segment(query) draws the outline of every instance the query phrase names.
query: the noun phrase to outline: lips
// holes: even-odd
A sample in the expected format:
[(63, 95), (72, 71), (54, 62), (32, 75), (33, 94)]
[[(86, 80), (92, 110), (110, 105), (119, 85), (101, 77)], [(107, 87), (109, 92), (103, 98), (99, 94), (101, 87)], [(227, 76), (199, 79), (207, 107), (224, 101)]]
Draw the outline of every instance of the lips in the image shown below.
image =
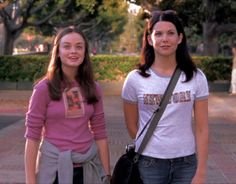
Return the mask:
[(69, 59), (78, 59), (78, 57), (69, 57)]
[(69, 57), (68, 59), (73, 62), (77, 62), (79, 59), (79, 57)]
[(69, 60), (68, 61), (72, 63), (76, 63), (79, 62), (79, 58), (77, 57), (71, 57), (67, 59)]
[(169, 46), (159, 46), (163, 49), (169, 49), (171, 47)]
[(159, 47), (165, 48), (169, 48), (171, 46), (167, 45), (162, 45)]

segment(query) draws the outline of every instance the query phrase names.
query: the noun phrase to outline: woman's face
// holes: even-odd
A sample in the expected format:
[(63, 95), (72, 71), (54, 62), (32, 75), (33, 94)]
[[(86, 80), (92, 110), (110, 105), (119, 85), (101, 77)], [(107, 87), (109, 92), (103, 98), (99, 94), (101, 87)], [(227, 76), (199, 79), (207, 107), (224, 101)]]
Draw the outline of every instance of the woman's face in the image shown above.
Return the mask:
[(62, 64), (62, 67), (74, 67), (78, 68), (81, 63), (83, 62), (85, 54), (85, 42), (83, 38), (80, 34), (73, 32), (74, 33), (70, 33), (62, 37), (59, 44), (59, 56), (61, 60)]
[(148, 40), (149, 44), (153, 46), (154, 50), (156, 55), (166, 56), (175, 55), (176, 50), (179, 43), (181, 43), (182, 39), (182, 34), (178, 35), (175, 25), (173, 23), (166, 21), (159, 21), (154, 25), (152, 33), (148, 36)]

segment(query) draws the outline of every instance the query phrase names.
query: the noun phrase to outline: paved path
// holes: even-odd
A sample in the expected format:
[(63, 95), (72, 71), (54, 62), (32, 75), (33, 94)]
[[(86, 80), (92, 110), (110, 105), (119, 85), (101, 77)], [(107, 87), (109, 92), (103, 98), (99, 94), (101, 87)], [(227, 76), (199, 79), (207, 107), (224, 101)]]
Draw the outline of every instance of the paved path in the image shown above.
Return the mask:
[[(210, 143), (208, 169), (207, 184), (236, 184), (236, 112), (235, 108), (236, 104), (236, 96), (230, 96), (225, 93), (211, 93), (209, 100), (209, 114), (210, 136)], [(27, 108), (28, 101), (31, 91), (0, 91), (0, 184), (9, 184), (24, 183), (24, 166), (23, 162), (24, 146), (24, 114)], [(124, 123), (121, 100), (119, 96), (106, 95), (104, 98), (104, 102), (110, 146), (111, 156), (111, 167), (113, 168), (115, 163), (118, 158), (124, 151), (125, 145), (130, 142)]]

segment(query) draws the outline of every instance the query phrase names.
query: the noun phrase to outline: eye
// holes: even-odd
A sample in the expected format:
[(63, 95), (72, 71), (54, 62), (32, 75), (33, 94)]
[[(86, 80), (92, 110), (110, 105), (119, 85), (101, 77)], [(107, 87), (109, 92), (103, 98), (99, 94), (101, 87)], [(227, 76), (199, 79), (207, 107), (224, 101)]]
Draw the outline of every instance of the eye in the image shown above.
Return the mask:
[(70, 49), (70, 45), (63, 45), (62, 47), (65, 49)]
[(76, 49), (83, 49), (83, 46), (82, 45), (78, 45), (77, 44)]
[(155, 34), (153, 35), (157, 36), (161, 36), (163, 34), (160, 32), (155, 32)]
[(174, 31), (170, 31), (169, 30), (168, 35), (175, 35), (175, 32)]

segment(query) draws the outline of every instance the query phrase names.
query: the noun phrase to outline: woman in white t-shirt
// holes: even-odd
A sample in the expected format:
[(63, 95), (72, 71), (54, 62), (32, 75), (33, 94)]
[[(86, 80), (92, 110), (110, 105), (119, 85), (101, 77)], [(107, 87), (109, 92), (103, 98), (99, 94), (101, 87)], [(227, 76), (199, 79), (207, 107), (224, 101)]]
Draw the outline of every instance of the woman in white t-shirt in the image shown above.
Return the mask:
[[(140, 174), (144, 184), (172, 184), (176, 183), (187, 184), (195, 184), (204, 183), (207, 169), (208, 141), (208, 86), (206, 78), (203, 72), (195, 66), (188, 52), (185, 33), (180, 20), (175, 11), (170, 10), (158, 11), (153, 12), (147, 24), (143, 37), (143, 42), (141, 54), (141, 62), (138, 69), (131, 71), (128, 75), (125, 81), (122, 92), (122, 96), (124, 104), (124, 111), (127, 128), (129, 133), (132, 138), (136, 138), (157, 108), (173, 73), (176, 67), (180, 68), (182, 72), (170, 99), (170, 101), (157, 126), (153, 134), (140, 157), (138, 163)], [(136, 142), (136, 151), (142, 140), (143, 134)], [(192, 116), (194, 113), (194, 123), (192, 123)]]
[(233, 57), (232, 63), (232, 67), (231, 82), (231, 94), (235, 95), (236, 93), (236, 43), (234, 43), (232, 49), (232, 55), (233, 53), (232, 57)]

